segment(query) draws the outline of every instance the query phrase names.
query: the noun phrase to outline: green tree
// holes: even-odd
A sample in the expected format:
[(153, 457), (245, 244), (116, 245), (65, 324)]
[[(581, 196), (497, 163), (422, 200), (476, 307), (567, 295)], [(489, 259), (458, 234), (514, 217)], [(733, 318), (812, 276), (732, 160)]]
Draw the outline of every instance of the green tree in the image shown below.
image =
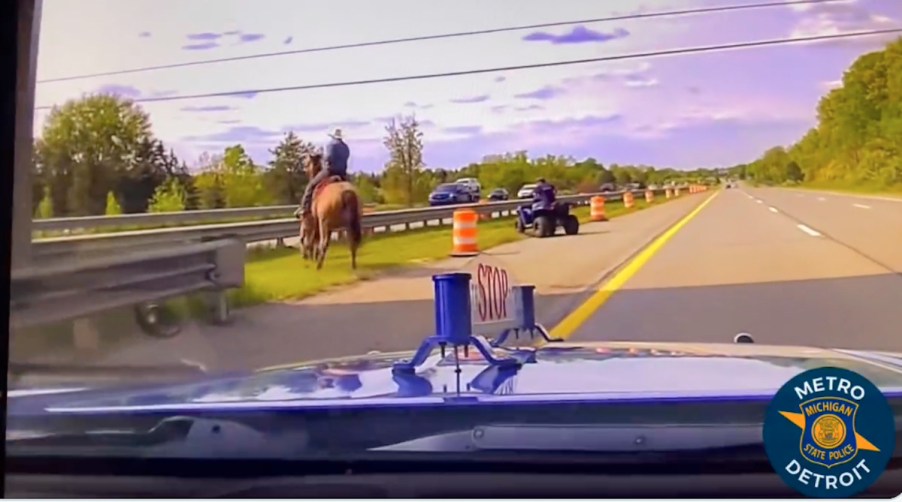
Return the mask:
[(302, 140), (292, 132), (288, 132), (278, 145), (270, 151), (273, 157), (265, 174), (265, 185), (274, 202), (281, 204), (295, 204), (299, 203), (308, 180), (303, 164), (304, 156), (311, 152), (314, 148), (313, 144)]
[(264, 186), (262, 174), (240, 144), (226, 148), (219, 167), (221, 183), (225, 205), (230, 208), (260, 206), (270, 204), (272, 200)]
[(378, 188), (371, 177), (366, 175), (357, 175), (353, 177), (353, 182), (364, 203), (382, 203), (384, 200)]
[(194, 206), (203, 210), (221, 208), (225, 207), (225, 198), (220, 165), (222, 161), (221, 156), (212, 156), (205, 152), (200, 157), (197, 162), (200, 172), (193, 179), (193, 185), (195, 194)]
[(111, 191), (107, 193), (106, 201), (106, 205), (104, 214), (108, 216), (122, 215), (122, 209), (120, 205), (113, 192)]
[(755, 180), (767, 183), (777, 183), (788, 181), (823, 182), (846, 186), (852, 185), (887, 188), (902, 185), (902, 167), (899, 160), (902, 149), (902, 38), (898, 38), (883, 50), (861, 55), (844, 74), (842, 86), (827, 93), (819, 102), (817, 108), (818, 124), (782, 154), (779, 149), (771, 149), (760, 158), (746, 166), (745, 174)]
[(140, 164), (142, 147), (152, 141), (150, 118), (142, 109), (131, 101), (117, 96), (100, 94), (69, 101), (52, 109), (39, 138), (35, 143), (36, 169), (49, 188), (55, 209), (60, 216), (101, 214), (105, 211), (107, 193), (116, 189), (119, 181)]
[(157, 187), (148, 208), (150, 212), (154, 213), (175, 212), (186, 210), (187, 196), (186, 191), (180, 181), (176, 178), (172, 178)]
[(35, 212), (35, 219), (46, 219), (54, 217), (53, 200), (49, 188), (45, 187), (43, 196), (41, 199)]
[(383, 140), (383, 144), (389, 150), (389, 160), (386, 167), (383, 179), (383, 188), (387, 202), (392, 203), (402, 203), (410, 207), (418, 200), (423, 200), (431, 189), (431, 181), (423, 176), (423, 134), (419, 127), (419, 123), (414, 115), (410, 115), (397, 120), (393, 118), (386, 127), (386, 135)]

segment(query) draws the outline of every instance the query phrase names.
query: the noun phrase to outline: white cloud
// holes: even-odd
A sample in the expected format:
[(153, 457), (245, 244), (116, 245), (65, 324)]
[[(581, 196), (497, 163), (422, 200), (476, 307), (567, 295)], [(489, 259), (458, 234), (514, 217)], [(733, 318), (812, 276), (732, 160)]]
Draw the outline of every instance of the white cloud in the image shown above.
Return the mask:
[[(895, 21), (889, 16), (872, 12), (855, 0), (817, 4), (793, 5), (794, 10), (802, 13), (802, 19), (793, 27), (790, 37), (806, 37), (885, 29), (893, 27)], [(846, 39), (844, 43), (881, 43), (894, 37), (885, 37), (875, 36), (859, 39)]]
[(631, 87), (636, 87), (640, 88), (657, 86), (660, 82), (654, 78), (648, 78), (646, 79), (634, 79), (626, 81), (626, 86)]

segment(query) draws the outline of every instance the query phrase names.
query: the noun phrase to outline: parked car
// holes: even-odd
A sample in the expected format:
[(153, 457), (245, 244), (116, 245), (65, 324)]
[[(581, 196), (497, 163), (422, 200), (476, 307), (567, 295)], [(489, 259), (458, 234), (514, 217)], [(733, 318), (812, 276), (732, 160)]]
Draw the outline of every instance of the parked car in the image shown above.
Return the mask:
[(601, 185), (600, 190), (602, 192), (614, 192), (618, 191), (614, 183), (605, 183)]
[(448, 205), (453, 204), (469, 203), (478, 201), (478, 196), (474, 195), (470, 189), (463, 184), (455, 183), (445, 183), (436, 187), (429, 195), (429, 202), (430, 206)]
[(537, 185), (535, 184), (526, 184), (521, 187), (517, 193), (517, 199), (525, 199), (532, 198), (535, 189)]
[(503, 201), (509, 199), (509, 193), (506, 189), (502, 188), (496, 188), (489, 194), (488, 199), (494, 201)]
[(456, 184), (457, 183), (464, 186), (472, 192), (475, 196), (475, 200), (479, 200), (481, 196), (481, 186), (479, 182), (476, 178), (463, 178), (456, 180)]

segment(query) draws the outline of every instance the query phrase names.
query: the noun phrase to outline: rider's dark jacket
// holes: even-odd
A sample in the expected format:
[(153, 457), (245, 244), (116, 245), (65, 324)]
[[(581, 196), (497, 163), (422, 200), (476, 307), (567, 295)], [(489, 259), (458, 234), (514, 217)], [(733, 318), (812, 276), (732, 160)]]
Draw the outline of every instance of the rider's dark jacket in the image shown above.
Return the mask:
[(555, 202), (556, 198), (555, 193), (555, 188), (551, 185), (547, 183), (539, 183), (535, 188), (533, 192), (533, 201), (537, 203), (541, 203), (545, 205), (549, 205)]

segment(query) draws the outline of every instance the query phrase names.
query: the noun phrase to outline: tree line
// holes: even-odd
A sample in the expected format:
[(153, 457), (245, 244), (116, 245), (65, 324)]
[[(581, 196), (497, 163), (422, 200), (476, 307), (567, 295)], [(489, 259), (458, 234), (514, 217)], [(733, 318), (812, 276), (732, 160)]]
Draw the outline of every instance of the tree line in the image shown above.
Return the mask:
[(863, 55), (856, 60), (844, 74), (841, 86), (828, 92), (819, 102), (817, 109), (817, 125), (811, 129), (797, 142), (788, 147), (777, 146), (768, 150), (756, 161), (733, 168), (736, 175), (769, 184), (796, 183), (824, 184), (839, 187), (861, 187), (879, 189), (902, 189), (902, 37), (881, 50)]
[[(35, 141), (33, 168), (34, 213), (36, 218), (247, 207), (298, 203), (308, 180), (301, 160), (315, 145), (288, 131), (271, 151), (271, 159), (265, 166), (254, 161), (240, 144), (229, 146), (221, 152), (203, 154), (191, 169), (153, 133), (149, 115), (136, 103), (114, 94), (94, 94), (71, 100), (51, 110), (40, 137)], [(481, 161), (454, 169), (428, 168), (423, 161), (424, 136), (416, 116), (410, 115), (391, 120), (386, 126), (383, 142), (390, 156), (383, 170), (377, 173), (352, 173), (352, 177), (366, 203), (411, 206), (425, 202), (436, 185), (463, 177), (478, 177), (484, 189), (505, 188), (512, 193), (541, 175), (564, 191), (595, 192), (605, 183), (624, 185), (630, 183), (655, 184), (716, 179), (717, 170), (682, 171), (639, 165), (605, 165), (592, 158), (577, 161), (570, 157), (550, 155), (531, 159), (526, 151), (487, 156)]]

